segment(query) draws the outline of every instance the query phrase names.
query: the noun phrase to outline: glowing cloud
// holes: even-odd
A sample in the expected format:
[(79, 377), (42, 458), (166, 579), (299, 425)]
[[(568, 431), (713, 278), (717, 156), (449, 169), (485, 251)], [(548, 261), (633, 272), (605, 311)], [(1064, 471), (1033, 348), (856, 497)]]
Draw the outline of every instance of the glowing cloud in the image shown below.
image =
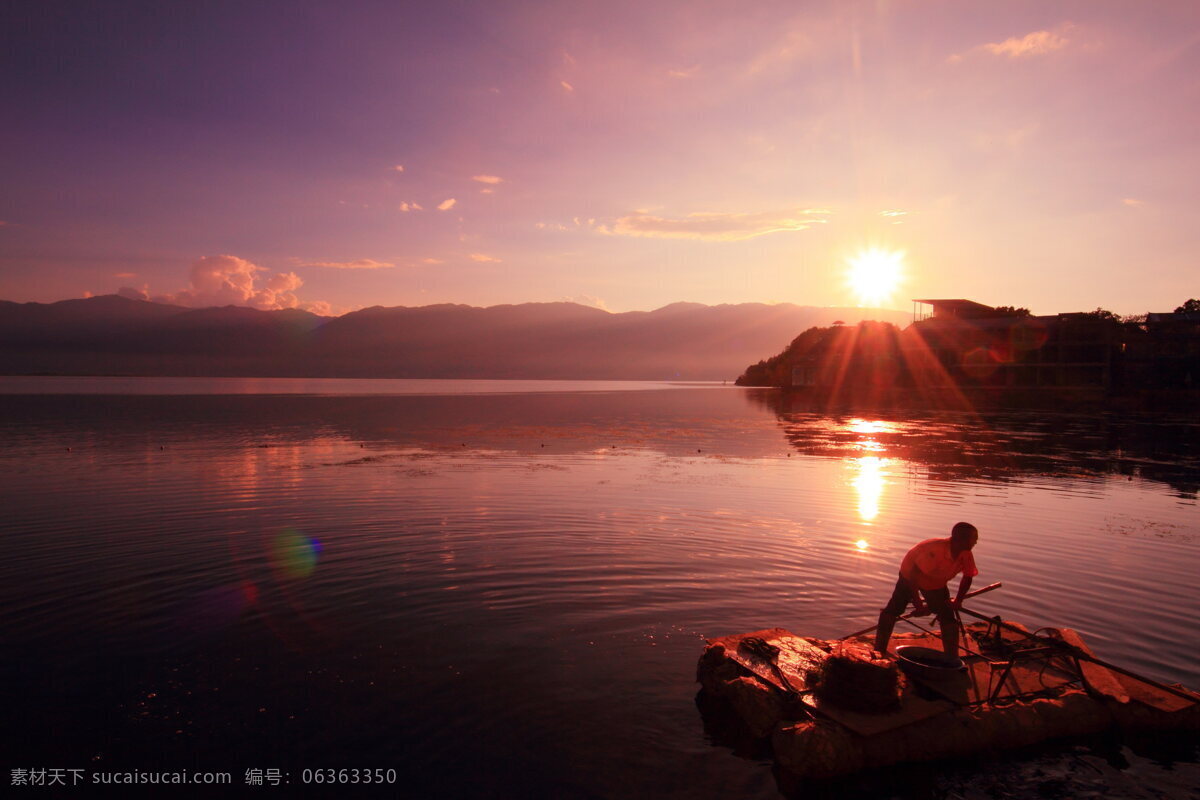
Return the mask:
[[(1070, 41), (1065, 35), (1047, 30), (1039, 30), (1020, 37), (1012, 37), (1001, 42), (988, 43), (972, 48), (971, 52), (987, 53), (991, 55), (1013, 59), (1044, 55), (1065, 48)], [(948, 62), (955, 63), (962, 61), (965, 54), (956, 54), (949, 57)], [(1066, 25), (1061, 30), (1069, 30), (1070, 26)]]
[(469, 255), (470, 259), (477, 262), (486, 263), (493, 262), (497, 263), (501, 262), (501, 259), (482, 253), (473, 253)]
[(359, 259), (354, 261), (342, 262), (314, 262), (303, 264), (306, 267), (315, 267), (339, 269), (375, 269), (390, 268), (395, 266), (393, 263), (376, 261), (372, 259)]
[(560, 85), (566, 92), (571, 93), (575, 91), (573, 85), (565, 81), (560, 81)]
[(612, 226), (597, 226), (596, 231), (613, 235), (660, 238), (694, 239), (708, 241), (738, 241), (778, 232), (801, 231), (826, 221), (819, 216), (828, 212), (816, 209), (804, 209), (791, 212), (731, 213), (696, 212), (681, 218), (662, 217), (639, 211), (617, 219)]
[(453, 208), (456, 204), (456, 198), (448, 198), (442, 202), (437, 205), (437, 209), (441, 211), (445, 211)]
[(477, 175), (472, 177), (472, 180), (478, 182), (486, 184), (498, 184), (503, 182), (503, 179), (497, 176), (491, 175)]
[(403, 165), (397, 164), (392, 168), (395, 172), (402, 173), (406, 170), (405, 169)]
[(1044, 30), (1030, 33), (1020, 38), (1013, 37), (999, 43), (991, 43), (983, 45), (983, 49), (995, 55), (1000, 55), (1017, 58), (1048, 53), (1065, 47), (1069, 40), (1063, 36)]
[[(329, 309), (327, 302), (302, 303), (294, 292), (303, 285), (302, 279), (293, 272), (278, 273), (267, 279), (264, 286), (258, 281), (259, 275), (267, 270), (244, 259), (230, 255), (205, 256), (193, 263), (189, 271), (190, 287), (177, 293), (155, 296), (153, 301), (195, 307), (237, 305), (248, 306), (262, 310), (274, 310), (288, 308)], [(135, 294), (140, 290), (124, 288)]]
[(397, 209), (402, 212), (419, 211), (423, 210), (422, 206), (417, 203), (401, 202)]

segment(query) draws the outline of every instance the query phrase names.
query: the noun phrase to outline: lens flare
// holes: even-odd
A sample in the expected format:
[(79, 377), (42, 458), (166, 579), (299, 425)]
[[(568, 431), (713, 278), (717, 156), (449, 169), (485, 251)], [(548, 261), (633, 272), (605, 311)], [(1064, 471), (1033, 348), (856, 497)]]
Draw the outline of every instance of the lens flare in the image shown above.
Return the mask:
[(271, 547), (271, 563), (276, 572), (285, 577), (296, 579), (309, 577), (315, 569), (322, 547), (320, 543), (291, 528), (286, 528), (274, 537)]

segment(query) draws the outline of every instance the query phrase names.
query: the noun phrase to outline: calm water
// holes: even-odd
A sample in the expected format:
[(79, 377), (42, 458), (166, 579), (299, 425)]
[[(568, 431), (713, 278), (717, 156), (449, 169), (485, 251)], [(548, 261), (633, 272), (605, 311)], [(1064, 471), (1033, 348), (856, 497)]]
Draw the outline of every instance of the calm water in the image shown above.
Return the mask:
[[(117, 383), (5, 378), (0, 384), (0, 587), (4, 684), (12, 690), (5, 767), (186, 768), (232, 771), (238, 781), (247, 768), (355, 767), (396, 768), (409, 791), (420, 795), (774, 797), (780, 793), (767, 759), (738, 756), (706, 725), (695, 703), (694, 669), (704, 638), (778, 625), (804, 635), (836, 637), (872, 623), (907, 547), (965, 518), (980, 527), (979, 581), (1005, 583), (975, 607), (1030, 624), (1080, 628), (1099, 655), (1155, 677), (1200, 687), (1196, 621), (1200, 614), (1200, 426), (1185, 420), (1040, 415), (822, 415), (791, 406), (769, 391), (689, 386), (497, 382), (128, 380)], [(1115, 779), (1184, 798), (1196, 780), (1194, 753), (1168, 766), (1125, 748)], [(1045, 793), (1041, 770), (1087, 782), (1068, 768), (1095, 753), (1029, 754), (984, 768), (986, 779)], [(988, 781), (951, 770), (906, 780), (910, 796), (967, 795)]]

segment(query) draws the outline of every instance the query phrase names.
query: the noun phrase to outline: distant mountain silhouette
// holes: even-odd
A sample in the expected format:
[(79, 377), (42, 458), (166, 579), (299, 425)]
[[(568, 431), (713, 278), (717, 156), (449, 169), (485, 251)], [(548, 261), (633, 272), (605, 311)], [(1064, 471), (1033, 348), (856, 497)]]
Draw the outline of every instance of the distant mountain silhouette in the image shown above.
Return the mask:
[(457, 378), (655, 379), (732, 380), (749, 364), (811, 326), (870, 318), (906, 324), (909, 315), (899, 311), (756, 304), (706, 306), (698, 303), (674, 303), (651, 312), (612, 313), (568, 302), (477, 307), (447, 304), (418, 307), (371, 307), (330, 319), (299, 310), (263, 311), (242, 307), (192, 309), (109, 295), (49, 304), (0, 302), (0, 374), (61, 374)]

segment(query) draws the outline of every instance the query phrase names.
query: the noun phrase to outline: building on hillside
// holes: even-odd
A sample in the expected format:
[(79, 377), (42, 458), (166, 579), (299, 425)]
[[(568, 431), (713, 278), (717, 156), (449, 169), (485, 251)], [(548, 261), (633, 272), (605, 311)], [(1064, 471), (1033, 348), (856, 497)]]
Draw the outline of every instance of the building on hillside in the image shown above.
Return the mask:
[(1033, 316), (1025, 309), (996, 308), (965, 299), (918, 299), (913, 322), (901, 336), (902, 357), (915, 387), (1043, 387), (1111, 389), (1116, 381), (1121, 342), (1120, 322), (1091, 313)]

